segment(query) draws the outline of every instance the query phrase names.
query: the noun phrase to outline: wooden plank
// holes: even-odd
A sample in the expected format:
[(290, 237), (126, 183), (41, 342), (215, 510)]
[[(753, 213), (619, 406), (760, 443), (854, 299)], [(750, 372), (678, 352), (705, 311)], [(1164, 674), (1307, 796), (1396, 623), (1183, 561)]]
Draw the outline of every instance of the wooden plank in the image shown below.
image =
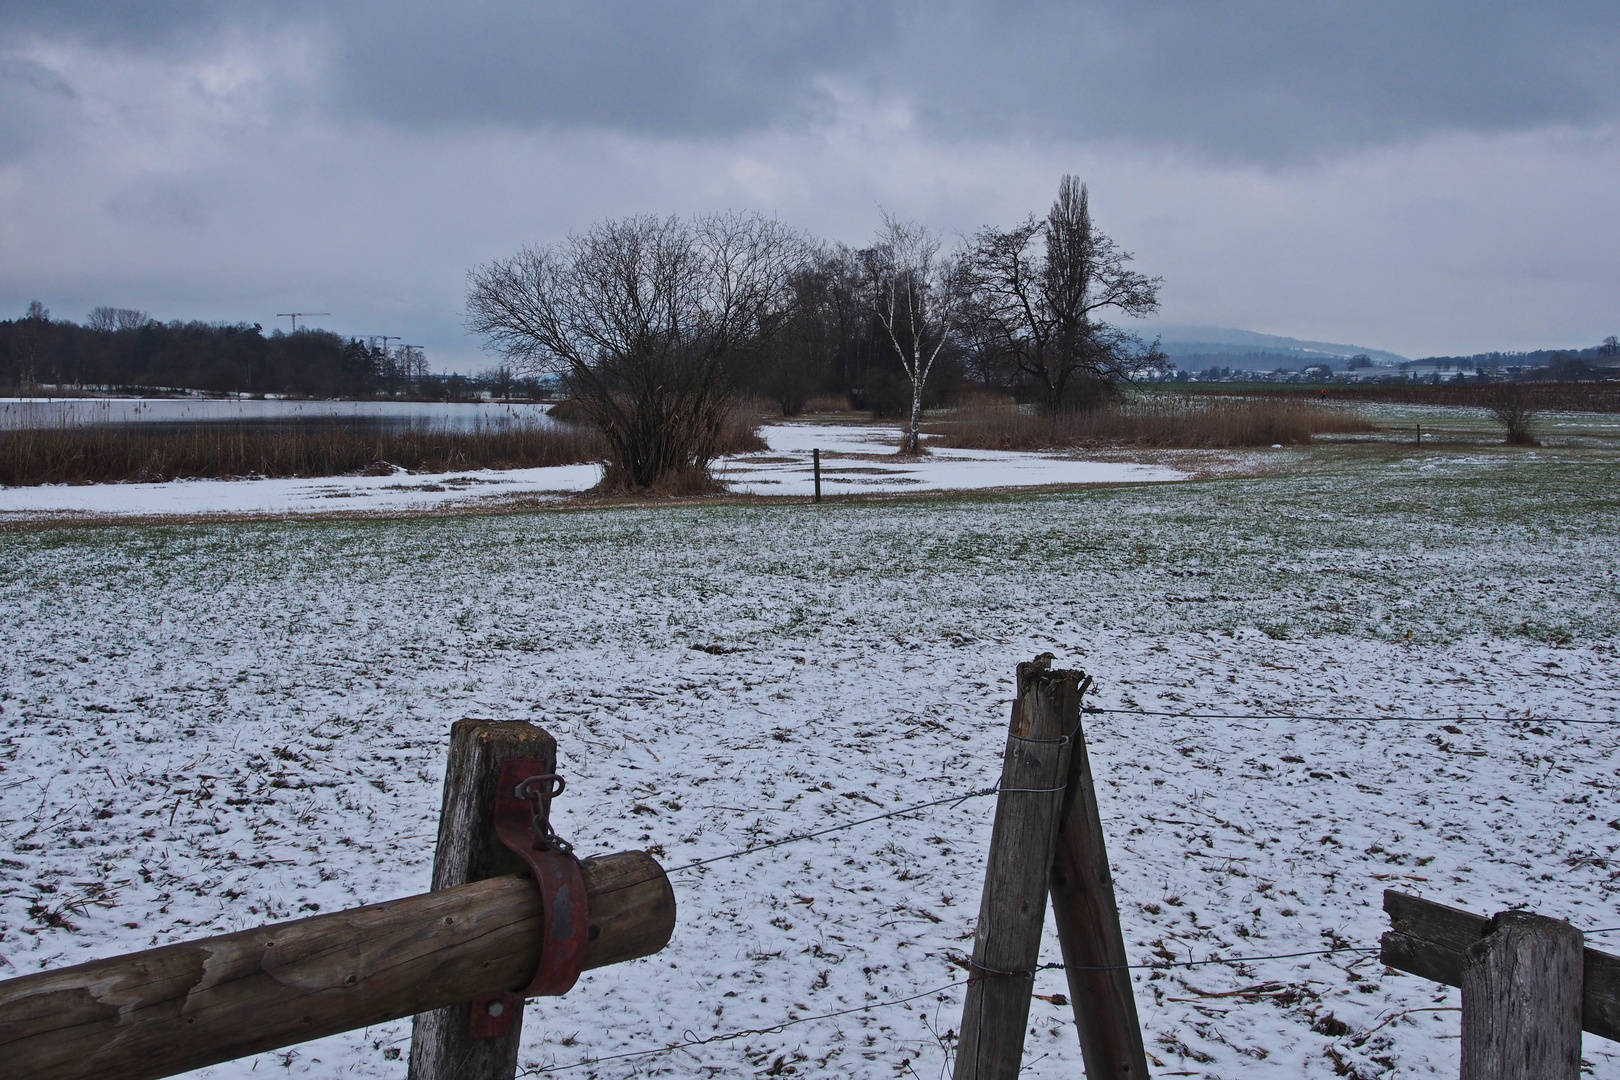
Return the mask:
[(1584, 1030), (1612, 1040), (1620, 1041), (1620, 957), (1587, 947), (1583, 949), (1583, 992), (1582, 1025)]
[(1520, 911), (1506, 911), (1494, 916), (1489, 934), (1466, 949), (1463, 963), (1460, 1080), (1579, 1080), (1581, 1048), (1582, 935), (1566, 922)]
[[(8, 1074), (40, 1080), (149, 1080), (397, 1018), (523, 985), (536, 966), (542, 933), (540, 896), (528, 877), (505, 876), (404, 899), (101, 960), (0, 982), (0, 1056)], [(672, 889), (657, 862), (643, 852), (625, 852), (583, 862), (593, 933), (587, 969), (655, 952), (668, 942), (676, 915)]]
[(1101, 819), (1081, 723), (1079, 690), (1066, 681), (1052, 686), (1065, 696), (1058, 707), (1073, 733), (1069, 768), (1050, 880), (1050, 892), (1087, 1079), (1144, 1080), (1149, 1075)]
[(1057, 835), (1057, 819), (1069, 765), (1068, 733), (1060, 703), (1078, 696), (1079, 672), (1050, 670), (1051, 653), (1020, 665), (987, 866), (954, 1071), (954, 1080), (1014, 1080), (1019, 1072), (1044, 919), (1050, 866)]
[[(543, 728), (521, 721), (463, 719), (452, 725), (432, 882), (435, 891), (494, 876), (528, 870), (519, 857), (500, 843), (492, 826), (495, 782), (501, 766), (506, 760), (535, 759), (546, 763), (546, 772), (555, 771), (556, 741)], [(470, 1029), (471, 1001), (460, 1001), (414, 1019), (408, 1080), (513, 1080), (522, 1036), (522, 1010), (517, 1010), (509, 1033), (499, 1038), (473, 1038)]]
[[(1384, 909), (1390, 916), (1393, 929), (1382, 936), (1381, 962), (1390, 967), (1455, 987), (1462, 986), (1463, 952), (1486, 935), (1491, 921), (1484, 916), (1387, 889), (1384, 895)], [(1620, 1041), (1620, 957), (1587, 947), (1583, 949), (1583, 982), (1582, 1029), (1608, 1039)]]
[(1393, 931), (1424, 940), (1460, 953), (1486, 935), (1490, 920), (1486, 917), (1394, 890), (1385, 890), (1383, 904), (1385, 912), (1389, 915)]

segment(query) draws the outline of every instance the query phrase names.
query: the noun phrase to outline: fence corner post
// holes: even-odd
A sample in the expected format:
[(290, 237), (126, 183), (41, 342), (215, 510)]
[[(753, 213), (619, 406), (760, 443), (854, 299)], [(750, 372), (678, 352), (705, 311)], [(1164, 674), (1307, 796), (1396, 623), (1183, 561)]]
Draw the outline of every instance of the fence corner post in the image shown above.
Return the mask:
[(954, 1070), (954, 1080), (1014, 1080), (1020, 1072), (1034, 976), (1045, 918), (1048, 876), (1057, 835), (1057, 821), (1069, 764), (1069, 739), (1078, 711), (1080, 672), (1051, 670), (1051, 653), (1018, 665), (1016, 691), (1010, 722)]
[[(452, 726), (432, 883), (435, 891), (507, 873), (527, 872), (520, 860), (500, 844), (495, 832), (492, 810), (496, 780), (503, 762), (513, 759), (539, 759), (555, 769), (556, 741), (546, 730), (527, 722), (462, 719)], [(515, 1076), (522, 1033), (522, 1012), (515, 1017), (510, 1033), (498, 1038), (474, 1039), (470, 1031), (470, 1002), (419, 1014), (414, 1019), (408, 1080), (511, 1080)]]
[(1464, 950), (1462, 967), (1461, 1080), (1579, 1080), (1583, 999), (1583, 934), (1566, 922), (1521, 911), (1497, 913), (1486, 936)]

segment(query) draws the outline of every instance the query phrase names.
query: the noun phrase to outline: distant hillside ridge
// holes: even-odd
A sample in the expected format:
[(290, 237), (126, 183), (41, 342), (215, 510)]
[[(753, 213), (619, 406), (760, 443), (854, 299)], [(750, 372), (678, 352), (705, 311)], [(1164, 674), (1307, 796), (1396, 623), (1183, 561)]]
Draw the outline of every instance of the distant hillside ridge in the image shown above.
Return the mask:
[(1359, 345), (1307, 340), (1231, 328), (1181, 324), (1161, 324), (1146, 328), (1143, 336), (1160, 338), (1161, 349), (1180, 366), (1191, 366), (1182, 360), (1214, 362), (1209, 359), (1218, 356), (1222, 365), (1256, 370), (1294, 364), (1326, 363), (1340, 369), (1349, 358), (1363, 354), (1380, 366), (1396, 366), (1410, 361), (1408, 357), (1388, 351)]

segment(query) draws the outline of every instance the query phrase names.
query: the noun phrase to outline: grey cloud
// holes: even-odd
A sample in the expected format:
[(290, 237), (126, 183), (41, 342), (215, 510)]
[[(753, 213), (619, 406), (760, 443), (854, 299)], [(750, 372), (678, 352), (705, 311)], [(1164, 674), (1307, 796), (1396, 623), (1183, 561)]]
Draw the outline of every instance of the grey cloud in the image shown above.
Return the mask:
[(1533, 3), (1410, 3), (1303, 4), (1295, 0), (1006, 2), (946, 5), (888, 2), (766, 5), (734, 0), (681, 4), (628, 0), (583, 4), (478, 0), (454, 6), (422, 0), (318, 4), (305, 0), (213, 4), (53, 3), (18, 0), (0, 18), (0, 26), (149, 50), (191, 48), (226, 26), (300, 26), (335, 55), (325, 107), (406, 127), (574, 127), (682, 138), (799, 125), (829, 107), (819, 88), (825, 78), (909, 103), (931, 136), (1017, 134), (1166, 145), (1220, 158), (1286, 161), (1451, 130), (1495, 132), (1620, 119), (1620, 3), (1579, 0)]
[(1214, 4), (1097, 0), (1063, 9), (1028, 3), (963, 6), (948, 20), (921, 20), (903, 34), (910, 72), (948, 42), (975, 42), (971, 60), (923, 100), (923, 115), (936, 133), (1021, 128), (1082, 140), (1101, 139), (1182, 145), (1219, 157), (1286, 159), (1451, 130), (1498, 132), (1620, 119), (1620, 6), (1612, 3), (1408, 3), (1305, 4), (1259, 0)]
[(167, 0), (158, 4), (143, 0), (9, 0), (0, 14), (0, 27), (8, 31), (8, 38), (24, 33), (48, 37), (68, 37), (91, 44), (149, 49), (172, 46), (178, 41), (193, 38), (255, 11), (252, 6), (228, 2), (210, 3), (205, 0)]
[(667, 4), (616, 0), (591, 4), (522, 5), (485, 1), (458, 5), (448, 19), (441, 4), (367, 5), (334, 10), (330, 16), (347, 45), (341, 80), (352, 101), (374, 114), (399, 123), (550, 124), (610, 128), (657, 135), (686, 135), (755, 129), (803, 117), (818, 107), (815, 76), (887, 43), (892, 21), (879, 5), (856, 2), (777, 6), (749, 3)]
[(70, 121), (77, 96), (70, 86), (53, 73), (24, 59), (0, 55), (0, 165), (23, 157), (37, 144)]
[(209, 215), (205, 209), (204, 202), (195, 186), (170, 180), (150, 180), (128, 185), (108, 200), (108, 208), (115, 216), (138, 220), (145, 225), (168, 228), (200, 229), (209, 223)]

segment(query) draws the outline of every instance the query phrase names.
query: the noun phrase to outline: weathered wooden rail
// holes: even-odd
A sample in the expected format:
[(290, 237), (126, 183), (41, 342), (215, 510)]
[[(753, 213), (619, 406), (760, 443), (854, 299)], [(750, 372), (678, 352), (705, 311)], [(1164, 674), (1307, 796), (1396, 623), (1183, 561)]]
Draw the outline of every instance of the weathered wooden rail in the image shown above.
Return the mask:
[[(1485, 939), (1493, 929), (1493, 919), (1393, 890), (1385, 891), (1383, 905), (1393, 928), (1381, 938), (1381, 963), (1452, 987), (1461, 987), (1465, 952)], [(1583, 946), (1581, 1027), (1586, 1031), (1613, 1040), (1620, 1040), (1620, 957)]]
[[(188, 942), (0, 982), (0, 1073), (43, 1080), (156, 1078), (470, 1000), (475, 997), (521, 986), (539, 963), (543, 918), (537, 889), (529, 878), (511, 875), (365, 907)], [(585, 967), (594, 968), (656, 953), (667, 943), (674, 927), (675, 904), (669, 882), (653, 858), (639, 851), (583, 860), (592, 935)]]
[[(555, 745), (543, 730), (524, 724), (463, 721), (453, 735), (452, 760), (441, 832), (441, 870), (452, 859), (457, 882), (435, 881), (435, 892), (120, 956), (0, 982), (0, 1074), (39, 1080), (149, 1080), (415, 1014), (441, 1018), (449, 1008), (462, 1018), (457, 1038), (465, 1039), (469, 1001), (525, 987), (540, 963), (548, 914), (532, 877), (504, 872), (508, 863), (491, 850), (487, 814), (492, 789), (486, 781), (504, 758), (534, 755), (554, 764)], [(621, 852), (580, 862), (588, 914), (586, 970), (650, 955), (667, 945), (676, 922), (673, 889), (659, 864), (645, 852)], [(462, 1074), (463, 1080), (484, 1080), (515, 1057), (515, 1039), (492, 1039), (491, 1068)], [(432, 1029), (427, 1043), (441, 1046), (451, 1033)], [(413, 1073), (432, 1073), (432, 1068), (413, 1061)]]
[(1579, 1074), (1581, 1030), (1620, 1041), (1620, 957), (1583, 947), (1582, 934), (1563, 921), (1517, 911), (1503, 912), (1491, 918), (1387, 889), (1383, 904), (1392, 926), (1381, 938), (1381, 961), (1388, 966), (1463, 990), (1462, 1080), (1574, 1080)]

